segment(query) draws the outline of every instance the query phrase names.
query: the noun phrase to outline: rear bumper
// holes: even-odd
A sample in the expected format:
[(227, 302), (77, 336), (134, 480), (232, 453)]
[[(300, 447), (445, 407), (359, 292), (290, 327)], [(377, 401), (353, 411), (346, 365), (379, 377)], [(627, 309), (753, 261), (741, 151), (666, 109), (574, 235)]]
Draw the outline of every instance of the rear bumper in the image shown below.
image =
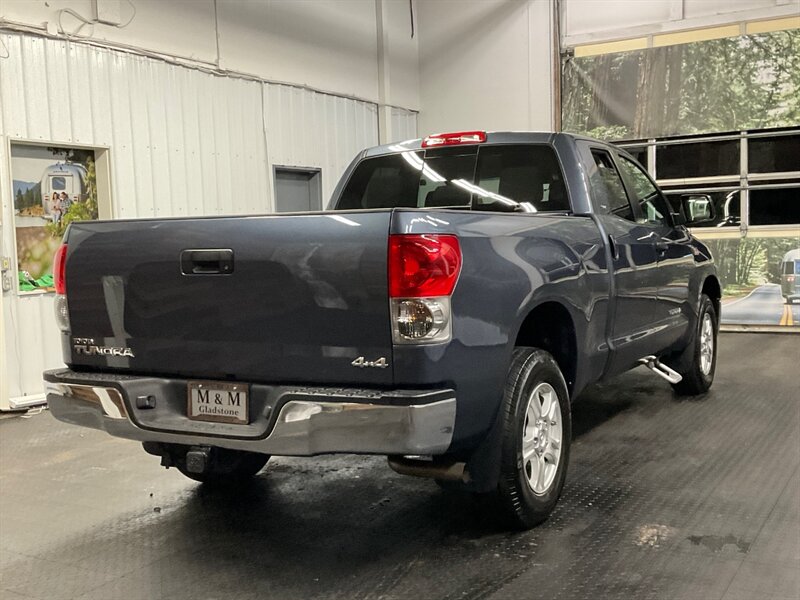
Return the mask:
[[(251, 411), (251, 423), (246, 426), (192, 421), (185, 416), (185, 381), (142, 377), (79, 373), (66, 369), (44, 372), (47, 400), (51, 413), (60, 421), (105, 431), (113, 436), (145, 442), (191, 445), (206, 445), (273, 455), (304, 456), (328, 453), (351, 453), (397, 455), (435, 455), (445, 453), (452, 442), (456, 411), (456, 400), (454, 390), (370, 390), (276, 386), (251, 386), (251, 397), (258, 410)], [(136, 398), (144, 395), (155, 397), (156, 409), (138, 408)]]

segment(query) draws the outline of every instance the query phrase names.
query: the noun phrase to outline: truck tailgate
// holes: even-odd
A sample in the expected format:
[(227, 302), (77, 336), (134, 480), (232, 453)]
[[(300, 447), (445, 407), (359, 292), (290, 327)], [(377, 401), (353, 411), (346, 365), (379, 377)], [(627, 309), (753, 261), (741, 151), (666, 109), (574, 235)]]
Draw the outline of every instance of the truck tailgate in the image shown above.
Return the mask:
[[(392, 383), (392, 368), (357, 368), (350, 364), (361, 355), (371, 362), (383, 356), (390, 366), (392, 349), (387, 284), (387, 247), (391, 210), (358, 213), (239, 217), (74, 223), (69, 230), (66, 278), (70, 323), (70, 367), (244, 381), (361, 385)], [(130, 348), (132, 356), (113, 356), (84, 350), (75, 338), (92, 339), (95, 346)], [(228, 270), (223, 266), (233, 257)]]

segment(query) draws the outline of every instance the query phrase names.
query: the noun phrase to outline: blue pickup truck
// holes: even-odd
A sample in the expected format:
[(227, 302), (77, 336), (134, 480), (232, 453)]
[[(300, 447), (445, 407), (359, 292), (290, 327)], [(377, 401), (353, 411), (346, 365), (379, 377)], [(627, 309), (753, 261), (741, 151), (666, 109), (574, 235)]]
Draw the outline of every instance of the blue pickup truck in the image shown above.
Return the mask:
[(689, 233), (687, 225), (712, 218), (709, 203), (692, 196), (671, 207), (644, 169), (624, 151), (599, 141), (567, 134), (470, 131), (439, 135), (365, 150), (356, 157), (337, 186), (328, 211), (305, 214), (85, 222), (71, 224), (55, 259), (56, 305), (66, 367), (44, 373), (49, 406), (55, 418), (142, 442), (145, 450), (189, 477), (210, 484), (240, 483), (260, 471), (271, 455), (311, 456), (330, 452), (387, 455), (392, 469), (477, 493), (493, 493), (514, 527), (529, 528), (545, 519), (557, 503), (566, 475), (571, 439), (571, 404), (587, 385), (645, 364), (682, 394), (703, 394), (713, 382), (721, 287), (709, 250)]

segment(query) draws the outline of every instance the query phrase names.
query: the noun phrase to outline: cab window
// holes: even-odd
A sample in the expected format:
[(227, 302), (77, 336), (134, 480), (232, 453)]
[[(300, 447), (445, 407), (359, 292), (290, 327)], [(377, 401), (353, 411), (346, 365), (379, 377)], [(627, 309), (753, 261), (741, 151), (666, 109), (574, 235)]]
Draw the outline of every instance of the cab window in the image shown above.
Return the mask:
[(639, 166), (625, 156), (620, 156), (620, 166), (633, 188), (634, 200), (640, 207), (643, 221), (650, 224), (656, 224), (667, 225), (667, 205), (659, 190)]
[(619, 174), (609, 153), (603, 150), (593, 149), (591, 153), (596, 167), (589, 175), (591, 191), (596, 208), (600, 212), (617, 216), (630, 221), (635, 221), (633, 211)]
[(509, 144), (505, 145), (470, 145), (399, 152), (364, 160), (354, 170), (336, 206), (337, 210), (402, 207), (431, 208), (456, 208), (487, 211), (516, 212), (570, 212), (570, 203), (562, 172), (553, 147), (542, 144)]

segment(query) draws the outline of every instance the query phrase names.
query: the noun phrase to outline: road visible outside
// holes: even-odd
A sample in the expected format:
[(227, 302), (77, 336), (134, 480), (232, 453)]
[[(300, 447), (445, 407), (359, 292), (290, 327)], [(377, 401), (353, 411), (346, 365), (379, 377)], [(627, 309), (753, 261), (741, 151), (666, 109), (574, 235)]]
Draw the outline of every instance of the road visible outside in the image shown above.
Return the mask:
[(800, 327), (800, 304), (790, 305), (786, 304), (781, 294), (780, 284), (765, 284), (756, 288), (745, 297), (723, 304), (721, 311), (721, 324), (772, 325)]

